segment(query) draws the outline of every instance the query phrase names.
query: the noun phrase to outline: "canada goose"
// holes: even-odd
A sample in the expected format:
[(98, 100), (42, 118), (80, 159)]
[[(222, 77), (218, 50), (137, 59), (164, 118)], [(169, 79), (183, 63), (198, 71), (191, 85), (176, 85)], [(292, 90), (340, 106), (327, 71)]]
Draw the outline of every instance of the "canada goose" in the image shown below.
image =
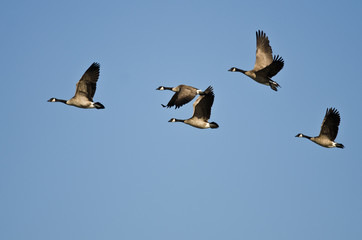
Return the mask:
[(169, 107), (175, 106), (175, 110), (176, 109), (191, 101), (197, 94), (201, 95), (203, 94), (202, 90), (190, 86), (184, 85), (180, 85), (176, 87), (167, 87), (161, 86), (156, 89), (157, 90), (170, 90), (176, 92), (166, 106), (162, 104), (160, 104), (164, 107), (171, 108)]
[(93, 97), (95, 93), (96, 89), (96, 84), (98, 80), (100, 67), (99, 63), (94, 62), (86, 71), (76, 85), (76, 91), (74, 96), (70, 100), (65, 100), (54, 98), (49, 99), (48, 102), (60, 102), (81, 108), (91, 108), (104, 109), (105, 107), (99, 102), (93, 102)]
[(338, 147), (339, 148), (344, 148), (344, 144), (334, 142), (338, 132), (338, 128), (340, 123), (340, 116), (338, 110), (334, 108), (327, 108), (325, 116), (323, 121), (322, 124), (319, 136), (315, 137), (310, 137), (301, 133), (298, 134), (294, 137), (303, 137), (308, 139), (320, 145), (321, 146), (328, 148)]
[(272, 49), (269, 44), (269, 39), (263, 31), (258, 30), (256, 33), (256, 43), (257, 47), (256, 52), (256, 58), (255, 62), (254, 69), (247, 71), (233, 67), (227, 70), (233, 72), (240, 72), (248, 76), (257, 82), (271, 87), (275, 91), (277, 91), (277, 87), (281, 86), (276, 82), (271, 79), (274, 76), (283, 68), (284, 64), (284, 60), (278, 55), (273, 57), (272, 53)]
[(203, 93), (205, 94), (199, 96), (193, 105), (194, 111), (193, 115), (191, 118), (184, 120), (177, 119), (173, 118), (168, 121), (171, 122), (183, 122), (194, 127), (203, 129), (208, 128), (218, 128), (219, 126), (217, 123), (213, 122), (208, 122), (209, 119), (211, 114), (211, 108), (214, 100), (214, 96), (213, 89), (210, 85)]

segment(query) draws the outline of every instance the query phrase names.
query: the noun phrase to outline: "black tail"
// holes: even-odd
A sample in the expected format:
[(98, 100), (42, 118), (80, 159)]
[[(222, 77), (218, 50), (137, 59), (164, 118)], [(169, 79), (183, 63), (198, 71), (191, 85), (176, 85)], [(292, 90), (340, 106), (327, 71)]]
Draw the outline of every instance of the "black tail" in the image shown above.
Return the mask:
[(210, 128), (217, 128), (220, 126), (215, 122), (210, 122)]
[(336, 147), (338, 148), (342, 148), (343, 150), (344, 146), (344, 145), (340, 143), (336, 143)]
[(97, 109), (104, 109), (105, 108), (104, 105), (99, 102), (95, 102), (94, 105), (96, 108)]

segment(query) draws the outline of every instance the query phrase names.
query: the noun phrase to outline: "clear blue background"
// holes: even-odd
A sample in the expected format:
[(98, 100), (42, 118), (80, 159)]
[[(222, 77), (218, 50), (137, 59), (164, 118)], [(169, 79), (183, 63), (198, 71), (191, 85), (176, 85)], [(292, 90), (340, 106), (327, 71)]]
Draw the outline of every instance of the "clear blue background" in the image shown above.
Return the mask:
[[(361, 1), (62, 1), (1, 1), (0, 6), (1, 85), (0, 188), (0, 239), (54, 240), (77, 239), (177, 240), (182, 239), (273, 239), (277, 240), (334, 239), (362, 240), (362, 159), (360, 155), (362, 64)], [(154, 90), (159, 86), (174, 86), (188, 84), (204, 90), (210, 85), (214, 86), (215, 99), (210, 120), (218, 123), (221, 128), (200, 130), (181, 123), (167, 123), (170, 118), (189, 118), (192, 114), (192, 103), (177, 110), (161, 108), (172, 97), (172, 92)], [(269, 37), (274, 54), (280, 54), (285, 60), (285, 68), (274, 78), (282, 87), (277, 93), (241, 74), (228, 72), (229, 67), (253, 68), (255, 59), (255, 32), (259, 29), (265, 31)], [(70, 99), (75, 91), (75, 84), (92, 62), (100, 62), (101, 70), (95, 100), (105, 104), (105, 110), (86, 110), (47, 101), (51, 97)], [(300, 132), (313, 136), (318, 134), (327, 107), (336, 107), (341, 113), (340, 130), (336, 140), (346, 145), (346, 149), (325, 149), (307, 140), (293, 137)]]

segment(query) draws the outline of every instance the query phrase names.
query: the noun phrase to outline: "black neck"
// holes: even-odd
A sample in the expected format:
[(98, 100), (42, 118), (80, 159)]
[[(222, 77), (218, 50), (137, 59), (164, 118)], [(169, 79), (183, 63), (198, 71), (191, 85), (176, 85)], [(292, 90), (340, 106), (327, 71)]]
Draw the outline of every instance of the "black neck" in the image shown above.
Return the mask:
[(60, 99), (56, 99), (55, 97), (55, 101), (57, 102), (61, 102), (65, 104), (66, 104), (67, 100)]
[(175, 122), (184, 122), (186, 120), (176, 119), (175, 118)]
[(247, 72), (246, 71), (238, 68), (235, 68), (235, 71), (243, 73)]
[(303, 134), (302, 137), (309, 139), (311, 139), (311, 137)]
[(172, 87), (164, 87), (164, 90), (172, 90)]

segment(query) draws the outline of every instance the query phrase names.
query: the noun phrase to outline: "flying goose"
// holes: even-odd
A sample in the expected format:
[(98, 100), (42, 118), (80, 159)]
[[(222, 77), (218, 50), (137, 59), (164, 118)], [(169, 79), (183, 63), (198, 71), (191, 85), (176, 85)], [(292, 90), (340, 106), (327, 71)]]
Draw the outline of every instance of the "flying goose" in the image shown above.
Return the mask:
[(176, 92), (166, 106), (162, 104), (161, 105), (168, 108), (175, 106), (175, 110), (176, 109), (191, 101), (197, 94), (201, 95), (203, 94), (202, 90), (195, 88), (191, 86), (184, 85), (180, 85), (176, 87), (167, 87), (161, 86), (156, 89), (157, 90), (170, 90)]
[(96, 89), (96, 84), (98, 80), (100, 67), (99, 63), (94, 62), (86, 71), (76, 85), (76, 90), (75, 94), (72, 98), (68, 100), (64, 100), (55, 98), (50, 98), (47, 102), (60, 102), (81, 108), (91, 108), (104, 109), (105, 107), (99, 102), (93, 102), (93, 97), (95, 93)]
[(255, 62), (254, 69), (247, 71), (233, 67), (227, 70), (233, 72), (240, 72), (248, 76), (257, 82), (271, 87), (275, 91), (277, 91), (277, 87), (281, 86), (276, 82), (271, 79), (274, 76), (283, 68), (284, 64), (284, 60), (278, 55), (273, 57), (272, 53), (272, 49), (269, 43), (269, 39), (263, 31), (258, 30), (256, 33), (256, 43), (257, 47), (256, 52), (256, 58)]
[(183, 122), (194, 127), (203, 129), (210, 128), (218, 128), (219, 126), (217, 123), (213, 122), (208, 122), (209, 119), (211, 114), (211, 108), (213, 104), (214, 98), (213, 88), (210, 85), (203, 93), (203, 95), (200, 95), (194, 103), (193, 105), (194, 111), (193, 115), (191, 118), (184, 120), (177, 119), (173, 118), (168, 121), (171, 122)]
[(298, 134), (294, 137), (303, 137), (308, 139), (324, 147), (329, 148), (337, 147), (338, 148), (344, 148), (344, 144), (334, 142), (338, 132), (338, 128), (340, 123), (340, 116), (338, 110), (334, 108), (327, 108), (325, 116), (323, 121), (322, 124), (319, 136), (315, 137), (310, 137), (301, 133)]

